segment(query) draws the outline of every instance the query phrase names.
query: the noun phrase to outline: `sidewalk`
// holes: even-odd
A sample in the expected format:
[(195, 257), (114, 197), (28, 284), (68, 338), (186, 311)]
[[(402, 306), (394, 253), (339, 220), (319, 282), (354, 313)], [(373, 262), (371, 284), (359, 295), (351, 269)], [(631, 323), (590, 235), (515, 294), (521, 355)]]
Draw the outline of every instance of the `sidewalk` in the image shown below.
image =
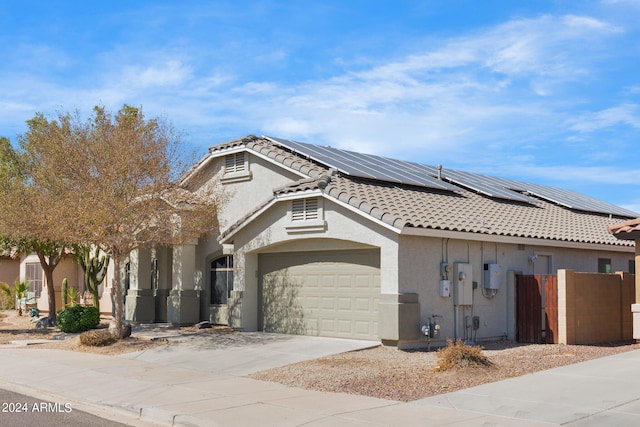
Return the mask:
[[(441, 426), (534, 426), (565, 425), (580, 426), (603, 425), (640, 425), (640, 388), (636, 380), (640, 375), (640, 350), (547, 371), (408, 403), (352, 395), (328, 393), (289, 388), (279, 384), (253, 380), (237, 374), (218, 372), (214, 369), (219, 358), (239, 356), (236, 348), (225, 356), (222, 348), (212, 351), (206, 360), (206, 351), (185, 345), (182, 351), (172, 353), (169, 358), (161, 352), (125, 357), (114, 357), (52, 350), (0, 347), (0, 377), (4, 387), (17, 392), (63, 404), (71, 403), (74, 408), (131, 425), (234, 426)], [(246, 349), (273, 351), (273, 347), (253, 342)], [(288, 341), (271, 343), (284, 351)], [(309, 336), (296, 345), (308, 348)], [(313, 357), (310, 349), (305, 357)], [(201, 366), (207, 359), (208, 367)]]

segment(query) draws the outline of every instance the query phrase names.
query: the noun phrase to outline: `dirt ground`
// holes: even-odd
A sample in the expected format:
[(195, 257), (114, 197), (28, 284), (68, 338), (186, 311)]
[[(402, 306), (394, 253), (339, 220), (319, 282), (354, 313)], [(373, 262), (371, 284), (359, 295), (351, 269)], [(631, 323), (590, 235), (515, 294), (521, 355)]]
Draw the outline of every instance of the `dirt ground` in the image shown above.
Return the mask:
[[(134, 336), (116, 342), (108, 346), (98, 347), (85, 346), (79, 343), (79, 334), (65, 334), (56, 328), (36, 329), (33, 319), (29, 315), (18, 316), (15, 310), (0, 311), (0, 345), (8, 344), (12, 341), (35, 340), (46, 340), (50, 342), (25, 346), (29, 349), (40, 349), (44, 348), (95, 353), (106, 355), (114, 355), (170, 345), (165, 341), (154, 341), (138, 338)], [(100, 327), (108, 328), (109, 319), (102, 319)]]
[[(450, 371), (440, 372), (434, 370), (439, 365), (438, 351), (403, 351), (390, 347), (378, 347), (366, 350), (345, 353), (303, 362), (261, 372), (251, 375), (255, 379), (282, 383), (288, 386), (323, 391), (356, 394), (401, 401), (409, 401), (544, 370), (638, 349), (640, 344), (633, 342), (620, 342), (595, 345), (554, 345), (520, 344), (509, 341), (481, 342), (482, 352), (492, 363), (489, 367), (467, 367)], [(47, 339), (48, 343), (25, 346), (30, 351), (45, 348), (113, 355), (171, 345), (181, 345), (177, 342), (167, 341), (154, 341), (134, 336), (105, 347), (88, 347), (80, 344), (78, 334), (64, 334), (55, 328), (37, 329), (28, 316), (17, 316), (15, 311), (0, 312), (0, 346), (15, 340)], [(227, 327), (217, 327), (199, 330), (193, 327), (180, 328), (186, 333), (211, 334), (235, 332)], [(106, 327), (109, 321), (105, 319), (101, 326)]]

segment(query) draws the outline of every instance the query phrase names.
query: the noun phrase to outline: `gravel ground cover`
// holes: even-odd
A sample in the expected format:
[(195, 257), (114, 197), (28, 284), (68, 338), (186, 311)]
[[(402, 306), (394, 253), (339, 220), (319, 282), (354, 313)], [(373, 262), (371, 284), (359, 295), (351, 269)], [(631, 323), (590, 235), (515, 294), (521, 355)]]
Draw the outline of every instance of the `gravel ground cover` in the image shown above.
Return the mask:
[(607, 356), (640, 348), (640, 344), (629, 342), (610, 343), (598, 345), (582, 345), (518, 344), (510, 341), (482, 342), (483, 353), (493, 364), (489, 367), (469, 367), (441, 372), (433, 371), (438, 365), (437, 351), (404, 351), (388, 347), (381, 347), (336, 355), (261, 372), (251, 375), (255, 379), (278, 382), (288, 386), (322, 391), (355, 394), (400, 401), (411, 401), (539, 371)]

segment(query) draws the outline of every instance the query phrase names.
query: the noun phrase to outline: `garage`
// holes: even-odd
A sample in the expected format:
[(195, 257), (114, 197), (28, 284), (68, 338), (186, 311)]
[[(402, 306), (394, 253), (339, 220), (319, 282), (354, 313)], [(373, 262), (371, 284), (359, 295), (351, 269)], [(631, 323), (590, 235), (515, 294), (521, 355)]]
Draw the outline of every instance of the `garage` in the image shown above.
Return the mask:
[(260, 270), (258, 327), (263, 331), (273, 332), (357, 339), (378, 340), (378, 303), (380, 295), (380, 256), (378, 250), (342, 250), (338, 251), (269, 253), (259, 255)]

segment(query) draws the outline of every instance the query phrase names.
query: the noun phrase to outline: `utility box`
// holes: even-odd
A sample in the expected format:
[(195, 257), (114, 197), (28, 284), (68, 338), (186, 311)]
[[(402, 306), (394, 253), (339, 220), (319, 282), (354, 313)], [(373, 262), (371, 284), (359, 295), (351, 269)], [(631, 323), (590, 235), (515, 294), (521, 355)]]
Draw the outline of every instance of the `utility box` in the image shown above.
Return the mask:
[(441, 280), (440, 283), (439, 291), (439, 295), (442, 297), (446, 297), (446, 298), (450, 297), (450, 281), (448, 280)]
[(502, 267), (498, 264), (484, 264), (484, 280), (483, 285), (485, 289), (497, 290), (501, 288), (502, 277)]
[(455, 263), (454, 265), (452, 281), (454, 292), (454, 305), (473, 305), (473, 272), (472, 265), (467, 263)]

